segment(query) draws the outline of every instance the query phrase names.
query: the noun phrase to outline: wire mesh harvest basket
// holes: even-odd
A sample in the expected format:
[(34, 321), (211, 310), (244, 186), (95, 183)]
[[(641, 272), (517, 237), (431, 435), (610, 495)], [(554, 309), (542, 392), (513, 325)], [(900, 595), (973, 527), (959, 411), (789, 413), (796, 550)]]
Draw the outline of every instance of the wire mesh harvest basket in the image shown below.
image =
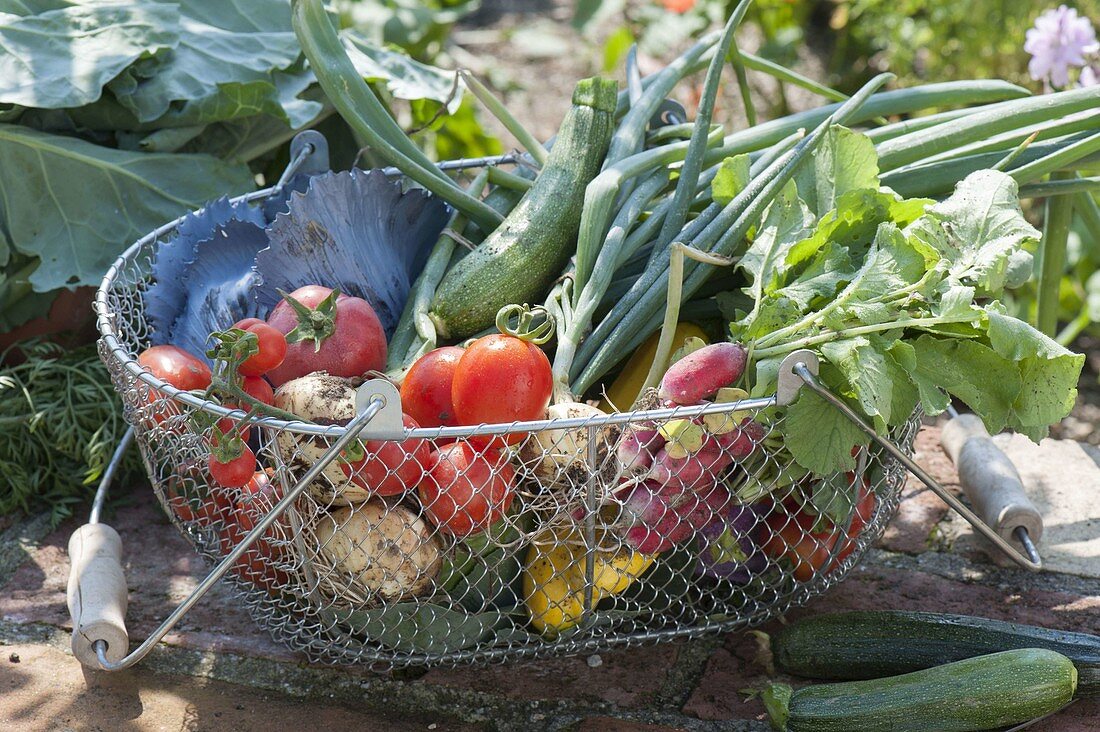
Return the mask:
[[(250, 438), (262, 471), (244, 490), (215, 485), (207, 469), (210, 434), (195, 427), (195, 415), (244, 416), (160, 382), (134, 360), (150, 340), (144, 298), (156, 249), (175, 231), (176, 220), (131, 246), (107, 273), (97, 297), (102, 352), (157, 498), (182, 535), (217, 568), (140, 648), (126, 656), (125, 599), (117, 536), (97, 522), (102, 488), (90, 524), (74, 534), (70, 604), (74, 618), (74, 652), (87, 664), (115, 670), (136, 663), (222, 575), (233, 584), (255, 621), (286, 645), (318, 661), (393, 667), (502, 661), (543, 655), (589, 653), (612, 647), (690, 637), (759, 624), (839, 583), (882, 532), (897, 506), (920, 415), (858, 454), (854, 472), (812, 476), (791, 459), (777, 436), (784, 409), (800, 388), (812, 388), (843, 410), (844, 406), (816, 382), (814, 354), (801, 351), (784, 361), (778, 395), (669, 410), (654, 399), (632, 411), (604, 416), (463, 428), (404, 429), (398, 390), (386, 380), (332, 384), (342, 426), (264, 419), (251, 423)], [(711, 440), (705, 452), (669, 439), (663, 446), (664, 473), (649, 467), (665, 426), (677, 420), (706, 425)], [(293, 168), (309, 158), (311, 147), (300, 143)], [(260, 201), (276, 187), (239, 199)], [(86, 580), (100, 571), (99, 590)]]

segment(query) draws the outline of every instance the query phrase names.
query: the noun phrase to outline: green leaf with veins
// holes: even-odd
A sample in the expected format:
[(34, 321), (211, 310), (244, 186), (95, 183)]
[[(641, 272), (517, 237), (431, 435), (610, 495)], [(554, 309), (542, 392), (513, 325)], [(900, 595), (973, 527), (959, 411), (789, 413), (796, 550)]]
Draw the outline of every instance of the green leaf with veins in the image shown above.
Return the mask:
[[(178, 43), (180, 13), (176, 5), (146, 1), (140, 2), (59, 6), (52, 8), (10, 7), (0, 17), (0, 99), (0, 103), (43, 109), (79, 108), (99, 99), (104, 86), (138, 60), (172, 48)], [(6, 14), (9, 9), (21, 12)]]
[(822, 216), (812, 235), (791, 248), (787, 258), (787, 264), (793, 266), (809, 259), (830, 242), (834, 242), (846, 247), (861, 246), (870, 242), (881, 223), (890, 221), (901, 227), (906, 226), (922, 214), (927, 204), (932, 202), (927, 199), (916, 199), (904, 200), (886, 189), (880, 190), (862, 189), (847, 192), (840, 197), (837, 208)]
[(109, 149), (69, 137), (48, 134), (17, 126), (0, 125), (0, 197), (13, 247), (27, 255), (40, 257), (42, 263), (29, 279), (37, 292), (61, 287), (97, 284), (124, 244), (227, 191), (248, 191), (254, 183), (246, 166), (235, 166), (207, 156), (140, 153)]
[(267, 82), (273, 85), (272, 71), (288, 69), (297, 62), (301, 53), (300, 46), (290, 24), (290, 5), (263, 0), (231, 0), (225, 3), (210, 3), (203, 0), (185, 0), (180, 3), (179, 42), (170, 50), (151, 58), (139, 60), (110, 82), (109, 87), (120, 103), (144, 122), (159, 119), (173, 106), (192, 124), (203, 114), (189, 110), (193, 105), (203, 109), (213, 105), (217, 108), (233, 102), (220, 99), (225, 93), (223, 86)]
[[(916, 367), (911, 375), (923, 395), (933, 388), (942, 388), (968, 405), (980, 416), (991, 434), (996, 434), (1012, 424), (1013, 404), (1019, 395), (1023, 386), (1020, 371), (1017, 365), (999, 355), (989, 346), (976, 341), (947, 339), (929, 335), (923, 335), (910, 342), (915, 349)], [(942, 400), (937, 400), (927, 407), (942, 404)], [(934, 414), (935, 409), (925, 409)]]
[(776, 295), (781, 295), (797, 303), (803, 311), (808, 310), (814, 301), (824, 298), (832, 298), (840, 287), (851, 279), (855, 273), (848, 250), (838, 244), (830, 242), (819, 251), (801, 273), (791, 282), (775, 291)]
[(877, 190), (879, 186), (877, 157), (872, 141), (864, 135), (840, 126), (833, 126), (827, 132), (824, 139), (814, 153), (812, 165), (803, 165), (795, 177), (799, 194), (813, 212), (821, 217), (828, 211), (843, 209), (840, 198), (849, 192), (864, 189)]
[(750, 159), (748, 154), (741, 154), (726, 159), (722, 161), (711, 184), (711, 190), (713, 201), (725, 207), (746, 187), (750, 177)]
[[(851, 454), (852, 446), (869, 444), (869, 437), (836, 408), (806, 387), (801, 390), (797, 399), (787, 409), (782, 425), (785, 446), (798, 463), (817, 475), (826, 475), (839, 470), (851, 470), (857, 465)], [(829, 369), (827, 365), (823, 365), (820, 379), (832, 388), (837, 379), (828, 377)]]
[(1077, 394), (1076, 386), (1086, 357), (1082, 354), (1075, 354), (1026, 323), (993, 309), (987, 308), (989, 341), (994, 351), (1002, 357), (1018, 363), (1021, 373), (1022, 387), (1014, 403), (1015, 427), (1029, 435), (1038, 434), (1033, 429), (1060, 421), (1072, 410)]
[(812, 229), (813, 215), (799, 198), (793, 182), (788, 182), (768, 207), (764, 214), (753, 243), (742, 256), (739, 266), (749, 274), (752, 282), (749, 293), (755, 301), (759, 301), (765, 291), (772, 289), (786, 268), (786, 256), (790, 248), (807, 236)]
[(993, 169), (974, 172), (960, 182), (951, 197), (929, 207), (926, 213), (907, 228), (906, 234), (934, 250), (943, 258), (949, 280), (956, 283), (976, 286), (980, 293), (996, 297), (1004, 288), (1011, 258), (1027, 244), (1037, 242), (1041, 234), (1023, 218), (1019, 204), (1017, 183), (1009, 176)]

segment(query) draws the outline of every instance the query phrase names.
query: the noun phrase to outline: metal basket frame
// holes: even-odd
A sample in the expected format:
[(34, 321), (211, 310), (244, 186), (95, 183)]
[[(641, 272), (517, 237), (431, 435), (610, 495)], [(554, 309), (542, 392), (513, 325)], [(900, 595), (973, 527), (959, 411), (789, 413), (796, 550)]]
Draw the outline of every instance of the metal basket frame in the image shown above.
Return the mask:
[[(830, 571), (798, 587), (764, 612), (622, 633), (603, 632), (593, 624), (592, 579), (595, 548), (593, 540), (598, 460), (592, 447), (586, 501), (586, 578), (584, 631), (560, 642), (494, 645), (441, 653), (396, 653), (386, 648), (339, 647), (301, 632), (302, 619), (290, 617), (263, 590), (231, 577), (253, 618), (284, 643), (319, 661), (397, 666), (500, 662), (513, 659), (594, 652), (613, 647), (701, 636), (755, 625), (806, 601), (840, 581), (881, 534), (897, 507), (907, 469), (1017, 562), (1030, 569), (1039, 569), (1038, 558), (1024, 557), (911, 460), (912, 443), (920, 424), (919, 411), (887, 440), (816, 379), (817, 358), (811, 351), (798, 351), (783, 361), (776, 395), (733, 403), (616, 413), (597, 418), (542, 420), (507, 424), (405, 430), (401, 421), (400, 396), (388, 380), (369, 380), (356, 391), (356, 415), (346, 426), (325, 426), (265, 417), (253, 420), (252, 425), (274, 434), (279, 432), (322, 438), (329, 443), (328, 450), (291, 484), (288, 470), (281, 470), (283, 496), (228, 553), (202, 547), (175, 516), (171, 521), (216, 566), (145, 641), (119, 661), (108, 660), (102, 640), (95, 645), (101, 669), (118, 670), (137, 664), (186, 613), (280, 519), (345, 446), (357, 439), (397, 440), (410, 438), (447, 439), (585, 427), (591, 447), (599, 430), (607, 426), (651, 420), (761, 410), (790, 404), (802, 388), (812, 389), (871, 437), (881, 452), (882, 485), (873, 516), (859, 537), (855, 550)], [(185, 215), (154, 230), (127, 248), (106, 272), (95, 299), (101, 355), (112, 371), (186, 407), (220, 417), (240, 419), (247, 414), (171, 387), (143, 369), (120, 337), (109, 294), (123, 271), (136, 255), (184, 222)], [(255, 202), (279, 191), (295, 172), (328, 170), (326, 142), (318, 133), (306, 132), (293, 140), (290, 165), (275, 186), (233, 198), (232, 202)], [(131, 426), (103, 477), (89, 521), (97, 524), (111, 478), (134, 433)], [(440, 166), (447, 170), (517, 163), (517, 154), (498, 157), (451, 161)], [(387, 169), (386, 174), (397, 177), (400, 171)]]

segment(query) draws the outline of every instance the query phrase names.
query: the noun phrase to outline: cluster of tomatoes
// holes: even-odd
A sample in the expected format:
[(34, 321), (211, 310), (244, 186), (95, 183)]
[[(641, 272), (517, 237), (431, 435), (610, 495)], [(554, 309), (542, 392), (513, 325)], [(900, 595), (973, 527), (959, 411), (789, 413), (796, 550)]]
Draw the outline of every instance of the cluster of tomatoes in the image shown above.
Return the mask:
[[(415, 362), (405, 376), (400, 391), (407, 426), (450, 427), (537, 420), (544, 417), (552, 395), (552, 375), (548, 358), (536, 344), (515, 335), (495, 334), (476, 339), (465, 348), (447, 346), (430, 351)], [(524, 434), (516, 433), (476, 436), (459, 441), (436, 440), (434, 451), (422, 440), (408, 440), (400, 448), (423, 472), (394, 487), (398, 493), (414, 486), (427, 517), (442, 531), (463, 538), (483, 531), (508, 511), (514, 496), (515, 474), (504, 448), (518, 442)], [(381, 480), (370, 481), (381, 496)]]

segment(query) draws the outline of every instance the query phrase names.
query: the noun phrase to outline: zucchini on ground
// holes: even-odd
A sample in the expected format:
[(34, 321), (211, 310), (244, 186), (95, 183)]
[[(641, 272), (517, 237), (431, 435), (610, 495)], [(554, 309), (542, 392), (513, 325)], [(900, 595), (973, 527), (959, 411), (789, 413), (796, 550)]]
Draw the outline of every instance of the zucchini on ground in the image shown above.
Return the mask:
[(1070, 659), (1047, 649), (1018, 649), (978, 657), (894, 677), (811, 686), (792, 692), (788, 703), (769, 709), (775, 727), (793, 732), (976, 732), (1018, 724), (1056, 711), (1073, 699), (1078, 675)]
[(1073, 661), (1080, 675), (1079, 691), (1084, 694), (1100, 694), (1100, 636), (1037, 627), (969, 616), (906, 611), (869, 611), (828, 614), (806, 618), (787, 626), (772, 636), (771, 646), (776, 666), (785, 673), (808, 678), (834, 680), (869, 679), (905, 673), (986, 654), (1021, 648), (1043, 648), (1060, 653)]

